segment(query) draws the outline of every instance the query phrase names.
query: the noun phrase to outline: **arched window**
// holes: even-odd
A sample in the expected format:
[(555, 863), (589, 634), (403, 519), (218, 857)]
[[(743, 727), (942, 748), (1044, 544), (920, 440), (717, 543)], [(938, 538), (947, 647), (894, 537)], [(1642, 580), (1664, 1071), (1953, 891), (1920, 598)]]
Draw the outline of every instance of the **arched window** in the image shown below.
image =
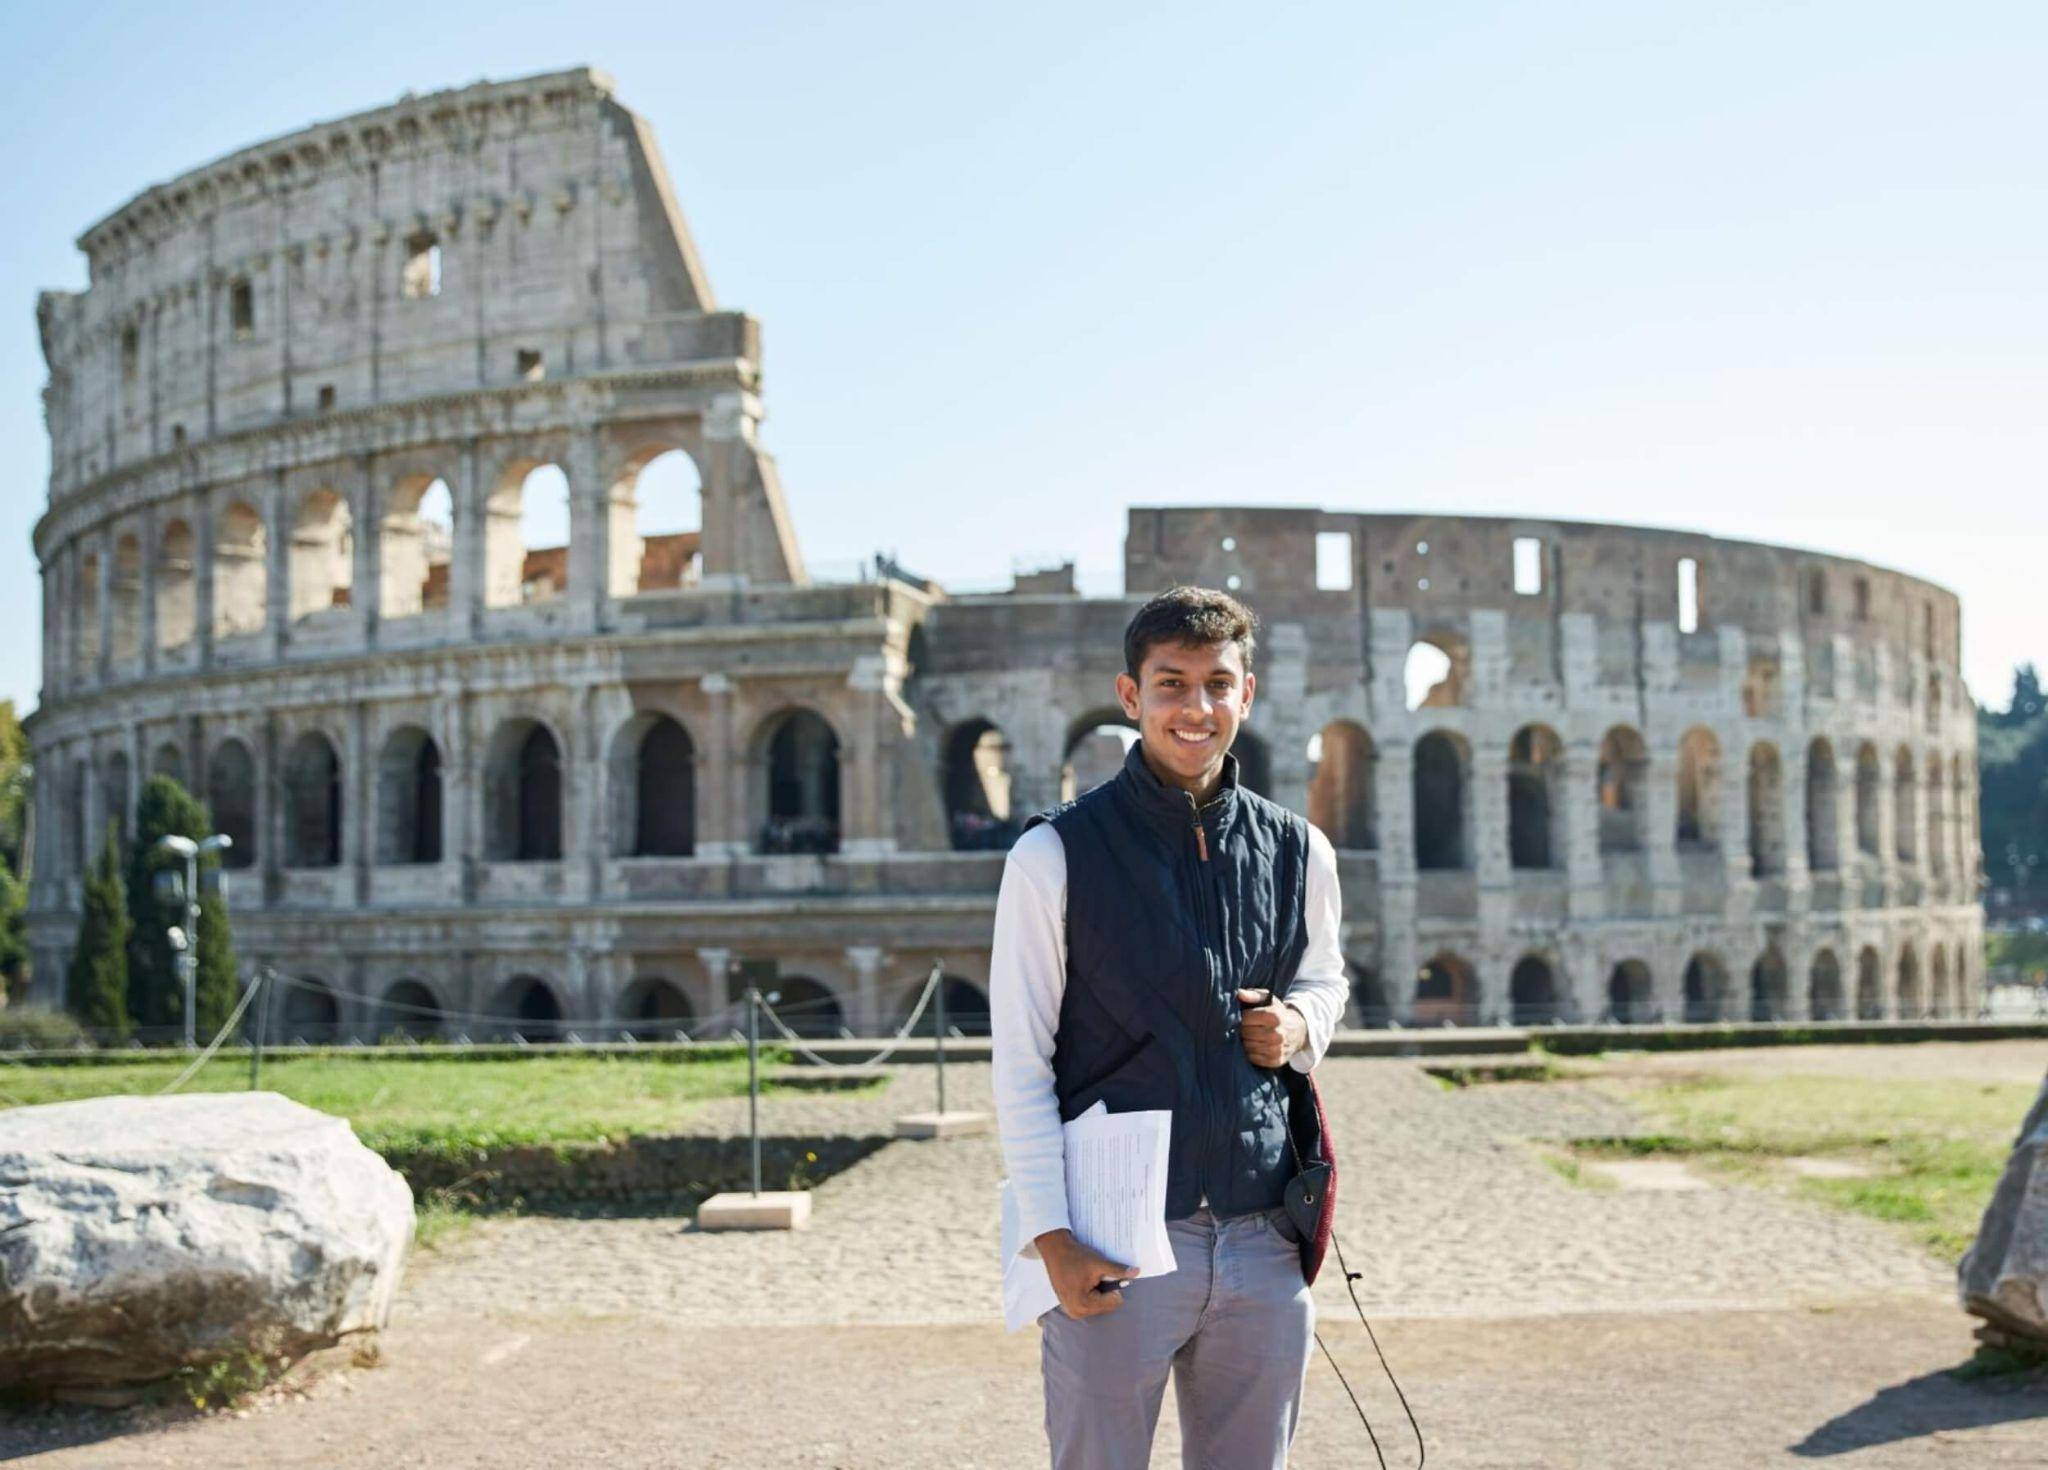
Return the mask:
[(441, 757), (436, 743), (424, 729), (412, 725), (395, 731), (387, 740), (378, 763), (378, 862), (384, 864), (420, 864), (441, 862), (443, 855), (443, 790)]
[(1857, 975), (1856, 1016), (1860, 1020), (1882, 1019), (1884, 1013), (1880, 956), (1875, 948), (1867, 946), (1858, 954)]
[(424, 1039), (440, 1035), (443, 1025), (443, 1008), (431, 989), (424, 982), (414, 979), (399, 979), (388, 988), (379, 1004), (375, 1022), (375, 1039), (400, 1038)]
[(833, 853), (839, 851), (841, 810), (840, 752), (838, 739), (829, 723), (815, 711), (796, 708), (777, 717), (768, 728), (764, 746), (766, 813), (761, 839), (762, 851), (769, 853)]
[(294, 526), (289, 559), (290, 611), (294, 621), (350, 604), (353, 578), (353, 535), (351, 515), (347, 501), (332, 489), (318, 488), (309, 492), (300, 503)]
[(612, 488), (609, 509), (613, 554), (608, 586), (613, 596), (697, 587), (702, 577), (702, 511), (701, 478), (694, 460), (680, 449), (636, 457)]
[(789, 1028), (800, 1036), (815, 1038), (838, 1037), (845, 1027), (843, 1009), (837, 997), (822, 983), (802, 975), (779, 976), (771, 986), (779, 998), (773, 1002), (773, 1009)]
[(1785, 961), (1775, 948), (1768, 948), (1759, 955), (1752, 968), (1750, 990), (1750, 1020), (1760, 1022), (1773, 1022), (1785, 1019), (1787, 1012), (1788, 981)]
[(294, 977), (283, 989), (281, 1014), (279, 1027), (282, 1038), (292, 1044), (321, 1044), (336, 1041), (340, 1028), (340, 1004), (334, 990), (324, 982), (316, 979)]
[(1835, 1021), (1844, 1019), (1847, 1015), (1840, 965), (1833, 951), (1824, 947), (1814, 955), (1810, 968), (1809, 1015), (1815, 1021)]
[(1469, 664), (1465, 643), (1451, 634), (1428, 634), (1412, 644), (1404, 665), (1405, 704), (1409, 710), (1455, 707), (1464, 704)]
[(531, 1042), (553, 1041), (559, 1038), (563, 1013), (558, 997), (550, 984), (541, 978), (529, 975), (514, 977), (501, 991), (491, 1014), (503, 1018), (498, 1029), (503, 1036)]
[(1900, 863), (1909, 864), (1916, 862), (1918, 854), (1918, 784), (1911, 748), (1901, 746), (1895, 755), (1893, 782), (1893, 815), (1895, 856)]
[(143, 557), (139, 539), (132, 533), (121, 536), (114, 551), (111, 593), (111, 658), (116, 665), (126, 665), (140, 658), (142, 648)]
[(149, 765), (149, 775), (167, 777), (190, 789), (186, 774), (184, 755), (180, 746), (174, 741), (167, 740), (159, 743), (152, 754)]
[(563, 759), (553, 731), (537, 720), (521, 717), (501, 724), (491, 738), (486, 767), (486, 855), (494, 861), (559, 861), (563, 850)]
[(1340, 720), (1325, 726), (1309, 743), (1308, 758), (1312, 771), (1309, 787), (1309, 820), (1323, 831), (1335, 848), (1342, 850), (1368, 850), (1378, 847), (1374, 783), (1375, 751), (1370, 735), (1357, 723)]
[(1061, 801), (1069, 800), (1113, 777), (1121, 770), (1127, 751), (1139, 738), (1135, 725), (1118, 709), (1104, 709), (1084, 716), (1070, 727), (1064, 753), (1061, 780)]
[(1620, 1024), (1638, 1024), (1656, 1020), (1656, 1011), (1651, 973), (1647, 964), (1636, 958), (1617, 963), (1610, 972), (1607, 989), (1609, 1017)]
[(1615, 726), (1604, 735), (1598, 757), (1599, 845), (1602, 853), (1626, 853), (1640, 851), (1645, 846), (1646, 792), (1648, 753), (1642, 737), (1631, 727)]
[(625, 1024), (623, 1031), (636, 1040), (649, 1042), (687, 1039), (687, 1033), (694, 1020), (694, 1010), (686, 994), (674, 982), (656, 977), (644, 977), (631, 984), (621, 998), (617, 1014)]
[(1764, 741), (1753, 746), (1750, 754), (1747, 804), (1752, 877), (1761, 878), (1783, 873), (1785, 864), (1785, 828), (1782, 766), (1776, 747)]
[(556, 464), (521, 461), (508, 466), (486, 503), (485, 603), (489, 608), (508, 607), (554, 600), (569, 589), (569, 563), (572, 520), (569, 483), (563, 470)]
[(333, 744), (322, 732), (308, 731), (299, 736), (289, 751), (285, 767), (284, 862), (290, 868), (338, 867), (342, 859), (343, 801), (340, 761)]
[(1507, 778), (1508, 786), (1509, 847), (1512, 866), (1519, 869), (1547, 869), (1563, 866), (1554, 828), (1563, 761), (1562, 743), (1554, 731), (1542, 725), (1528, 725), (1517, 731), (1510, 741)]
[(381, 617), (396, 620), (447, 606), (454, 539), (452, 492), (444, 479), (422, 474), (402, 478), (391, 490), (380, 528), (379, 545)]
[(1694, 1024), (1720, 1021), (1727, 1017), (1730, 1003), (1730, 986), (1725, 966), (1717, 955), (1702, 950), (1689, 959), (1683, 974), (1682, 989), (1685, 1022)]
[(217, 522), (213, 558), (214, 597), (213, 634), (217, 640), (261, 632), (267, 622), (268, 548), (264, 521), (250, 505), (240, 501), (229, 504)]
[(228, 739), (216, 746), (207, 761), (206, 796), (216, 830), (229, 838), (232, 845), (220, 856), (224, 869), (247, 869), (254, 865), (258, 857), (256, 809), (257, 783), (254, 762), (247, 747), (238, 740)]
[(1806, 821), (1810, 869), (1819, 872), (1838, 870), (1840, 863), (1838, 836), (1838, 770), (1832, 747), (1825, 738), (1815, 738), (1807, 748)]
[[(945, 973), (941, 978), (940, 988), (943, 993), (946, 1022), (949, 1035), (970, 1036), (986, 1036), (990, 1034), (990, 1004), (986, 992), (971, 980)], [(939, 997), (936, 993), (920, 1018), (915, 1034), (930, 1036), (936, 1031)], [(916, 997), (922, 991), (923, 979), (919, 978), (902, 1007), (895, 1030), (900, 1030)]]
[(191, 645), (196, 635), (196, 550), (192, 528), (182, 519), (169, 520), (159, 534), (156, 576), (156, 632), (158, 648), (166, 652)]
[(1896, 979), (1896, 1002), (1895, 1011), (1897, 1018), (1904, 1020), (1919, 1019), (1922, 1014), (1922, 999), (1920, 991), (1919, 964), (1913, 947), (1908, 944), (1903, 946), (1899, 955)]
[(1538, 955), (1528, 955), (1518, 961), (1510, 976), (1510, 1024), (1525, 1026), (1548, 1024), (1560, 1020), (1561, 1010), (1555, 974), (1549, 962)]
[(1460, 737), (1445, 731), (1432, 731), (1417, 741), (1413, 761), (1413, 801), (1416, 866), (1421, 870), (1459, 870), (1468, 866), (1465, 792), (1467, 769), (1466, 750)]
[(1470, 965), (1457, 954), (1443, 952), (1434, 956), (1422, 966), (1418, 974), (1412, 1014), (1413, 1023), (1418, 1026), (1469, 1025), (1477, 1021), (1479, 1002), (1478, 987)]
[(1880, 761), (1875, 746), (1865, 741), (1858, 747), (1855, 770), (1856, 829), (1858, 851), (1865, 856), (1878, 857), (1881, 851), (1880, 797), (1883, 778)]
[(79, 558), (76, 582), (77, 593), (73, 619), (73, 644), (74, 672), (83, 678), (96, 674), (101, 660), (102, 646), (100, 622), (101, 558), (95, 553), (85, 553)]
[(957, 724), (946, 736), (942, 794), (946, 806), (951, 846), (956, 850), (1007, 850), (1019, 832), (1011, 808), (1010, 746), (998, 727), (983, 718)]
[(1721, 836), (1721, 747), (1713, 732), (1701, 726), (1687, 730), (1679, 745), (1678, 802), (1676, 837), (1678, 843), (1704, 849), (1718, 848)]

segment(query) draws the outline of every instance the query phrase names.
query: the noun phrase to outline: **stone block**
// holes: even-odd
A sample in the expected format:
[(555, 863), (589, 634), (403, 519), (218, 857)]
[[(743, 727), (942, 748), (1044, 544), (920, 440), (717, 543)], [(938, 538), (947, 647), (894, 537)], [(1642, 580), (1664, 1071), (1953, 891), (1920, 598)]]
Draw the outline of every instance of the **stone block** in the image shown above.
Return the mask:
[(2020, 1133), (1982, 1222), (1977, 1239), (1958, 1267), (1958, 1295), (1965, 1309), (2011, 1334), (2048, 1344), (2048, 1080), (2022, 1123)]
[(811, 1200), (810, 1191), (762, 1191), (758, 1195), (744, 1190), (713, 1195), (700, 1206), (697, 1223), (699, 1229), (709, 1231), (738, 1230), (785, 1230), (805, 1228), (809, 1224)]

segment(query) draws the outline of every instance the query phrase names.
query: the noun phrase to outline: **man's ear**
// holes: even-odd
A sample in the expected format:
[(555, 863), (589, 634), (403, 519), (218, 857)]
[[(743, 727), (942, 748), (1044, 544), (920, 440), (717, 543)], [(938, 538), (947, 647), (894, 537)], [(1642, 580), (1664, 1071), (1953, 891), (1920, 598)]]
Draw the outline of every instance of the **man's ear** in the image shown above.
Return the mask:
[(1134, 721), (1139, 718), (1138, 689), (1136, 681), (1127, 673), (1119, 673), (1115, 680), (1115, 688), (1120, 703), (1126, 715)]
[(1243, 700), (1240, 712), (1241, 719), (1249, 715), (1253, 703), (1256, 687), (1256, 676), (1247, 670), (1244, 679), (1243, 686)]

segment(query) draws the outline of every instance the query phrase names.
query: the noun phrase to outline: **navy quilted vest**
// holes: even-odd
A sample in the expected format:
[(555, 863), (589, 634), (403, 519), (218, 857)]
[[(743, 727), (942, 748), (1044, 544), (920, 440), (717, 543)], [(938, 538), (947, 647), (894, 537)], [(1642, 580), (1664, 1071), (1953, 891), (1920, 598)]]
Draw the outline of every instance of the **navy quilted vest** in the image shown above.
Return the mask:
[(1154, 776), (1134, 742), (1117, 777), (1033, 820), (1051, 822), (1066, 849), (1067, 976), (1052, 1063), (1062, 1119), (1069, 1121), (1101, 1100), (1111, 1112), (1171, 1108), (1173, 1116), (1165, 1218), (1185, 1218), (1205, 1195), (1215, 1215), (1229, 1217), (1279, 1206), (1293, 1166), (1286, 1135), (1289, 1089), (1246, 1058), (1239, 1035), (1238, 987), (1287, 992), (1306, 947), (1305, 894), (1308, 830), (1304, 819), (1238, 786), (1236, 757), (1226, 757), (1222, 788), (1205, 804)]

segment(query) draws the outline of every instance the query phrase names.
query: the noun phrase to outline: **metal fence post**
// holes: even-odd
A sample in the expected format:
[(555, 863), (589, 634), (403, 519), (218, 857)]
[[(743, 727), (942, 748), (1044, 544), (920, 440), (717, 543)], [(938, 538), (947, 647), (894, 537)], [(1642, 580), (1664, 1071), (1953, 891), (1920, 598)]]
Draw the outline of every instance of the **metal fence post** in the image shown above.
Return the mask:
[(758, 1121), (758, 1083), (759, 993), (757, 987), (750, 984), (747, 991), (748, 1009), (748, 1080), (752, 1191), (756, 1197), (761, 1193), (761, 1148)]
[(940, 965), (935, 963), (934, 969), (935, 1035), (935, 1064), (937, 1091), (937, 1110), (942, 1116), (946, 1111), (946, 1097), (944, 1059), (947, 1019), (945, 1000), (945, 983)]

